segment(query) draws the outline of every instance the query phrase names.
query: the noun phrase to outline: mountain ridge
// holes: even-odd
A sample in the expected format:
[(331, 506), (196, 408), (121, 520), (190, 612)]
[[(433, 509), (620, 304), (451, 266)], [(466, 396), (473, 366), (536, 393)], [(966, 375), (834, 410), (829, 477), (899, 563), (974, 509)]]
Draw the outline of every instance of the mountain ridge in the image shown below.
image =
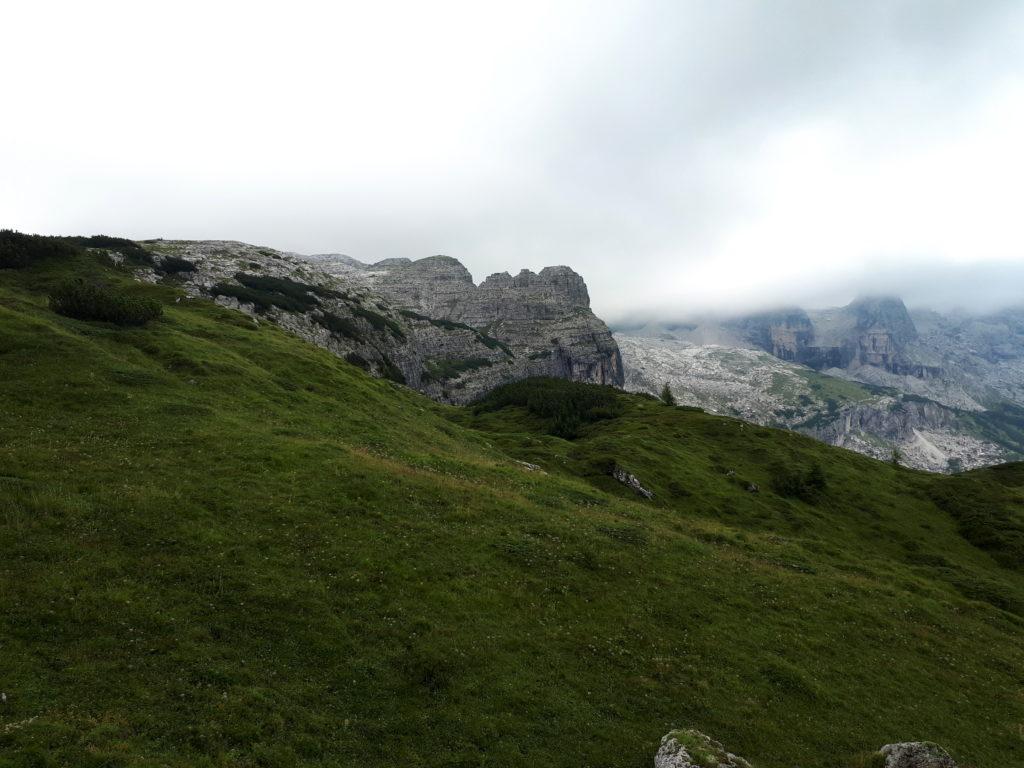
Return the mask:
[[(418, 260), (388, 259), (369, 265), (343, 255), (302, 256), (236, 242), (160, 240), (142, 243), (153, 255), (153, 264), (133, 267), (144, 280), (161, 280), (162, 265), (178, 258), (192, 266), (173, 275), (191, 297), (205, 296), (255, 317), (264, 317), (341, 356), (352, 356), (374, 374), (394, 379), (439, 400), (454, 403), (469, 403), (502, 383), (530, 376), (549, 376), (620, 386), (624, 380), (618, 348), (606, 325), (590, 311), (585, 281), (568, 267), (547, 267), (537, 274), (524, 270), (514, 277), (499, 272), (476, 286), (466, 268), (453, 257), (435, 256)], [(302, 307), (278, 306), (265, 296), (262, 305), (254, 292), (274, 281), (289, 281), (301, 287), (284, 288), (315, 299)]]

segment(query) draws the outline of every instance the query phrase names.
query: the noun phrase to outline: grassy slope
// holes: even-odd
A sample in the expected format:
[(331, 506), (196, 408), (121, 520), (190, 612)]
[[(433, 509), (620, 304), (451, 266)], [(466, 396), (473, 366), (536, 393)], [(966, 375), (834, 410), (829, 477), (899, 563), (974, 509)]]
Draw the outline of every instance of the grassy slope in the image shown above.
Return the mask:
[[(903, 471), (797, 436), (628, 396), (625, 415), (596, 425), (574, 443), (543, 435), (517, 408), (479, 415), (434, 404), (271, 328), (201, 301), (175, 302), (170, 287), (137, 288), (167, 301), (164, 318), (144, 329), (121, 329), (54, 316), (45, 306), (45, 286), (60, 272), (98, 268), (88, 261), (0, 275), (0, 688), (0, 765), (288, 766), (292, 765), (647, 766), (661, 734), (676, 726), (697, 726), (761, 766), (845, 766), (853, 755), (897, 739), (936, 739), (968, 764), (994, 768), (1022, 762), (1024, 578), (959, 537), (954, 519), (928, 499), (941, 478)], [(830, 489), (814, 504), (783, 499), (768, 489), (773, 462), (805, 467), (815, 459), (824, 466)], [(973, 475), (994, 499), (1019, 514), (1024, 473), (1014, 469)], [(658, 494), (644, 503), (596, 470), (611, 458), (623, 464)], [(548, 473), (527, 472), (510, 457), (541, 463)]]

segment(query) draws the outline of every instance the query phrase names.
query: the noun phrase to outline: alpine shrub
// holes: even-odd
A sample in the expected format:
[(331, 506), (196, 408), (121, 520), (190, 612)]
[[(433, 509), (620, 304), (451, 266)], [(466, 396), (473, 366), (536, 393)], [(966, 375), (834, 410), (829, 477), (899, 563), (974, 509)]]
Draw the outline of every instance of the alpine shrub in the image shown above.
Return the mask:
[(0, 268), (23, 268), (44, 259), (69, 257), (78, 253), (79, 249), (61, 238), (35, 235), (29, 235), (7, 229), (0, 230)]
[(378, 313), (363, 307), (356, 307), (353, 311), (354, 315), (362, 318), (368, 321), (373, 328), (379, 331), (387, 330), (394, 338), (399, 340), (404, 341), (406, 337), (404, 332), (399, 324), (392, 320)]
[(151, 253), (130, 239), (103, 235), (94, 235), (92, 236), (75, 236), (62, 238), (69, 242), (82, 247), (103, 249), (116, 251), (122, 255), (129, 261), (139, 264), (152, 265), (154, 261)]
[(162, 260), (157, 268), (158, 272), (168, 275), (195, 271), (196, 267), (195, 263), (189, 260), (173, 256), (167, 256)]
[(824, 472), (819, 464), (815, 463), (807, 470), (791, 468), (780, 464), (774, 465), (771, 470), (771, 484), (774, 491), (782, 496), (796, 498), (806, 501), (813, 501), (825, 489), (827, 482)]
[(358, 353), (353, 351), (346, 354), (344, 358), (349, 363), (367, 371), (370, 369), (369, 362), (363, 356)]
[(613, 388), (594, 384), (587, 384), (552, 378), (534, 377), (505, 385), (494, 390), (476, 403), (477, 412), (495, 411), (510, 406), (524, 407), (530, 414), (544, 420), (549, 433), (567, 439), (576, 438), (585, 426), (602, 420), (613, 419), (622, 413), (624, 406)]
[(76, 279), (62, 283), (49, 297), (50, 308), (55, 312), (65, 316), (83, 320), (99, 320), (126, 326), (139, 326), (162, 315), (162, 307), (158, 301), (126, 294), (108, 285), (83, 279)]
[(329, 312), (322, 312), (312, 318), (315, 322), (335, 334), (357, 341), (363, 341), (363, 335), (358, 325), (352, 318), (342, 317)]

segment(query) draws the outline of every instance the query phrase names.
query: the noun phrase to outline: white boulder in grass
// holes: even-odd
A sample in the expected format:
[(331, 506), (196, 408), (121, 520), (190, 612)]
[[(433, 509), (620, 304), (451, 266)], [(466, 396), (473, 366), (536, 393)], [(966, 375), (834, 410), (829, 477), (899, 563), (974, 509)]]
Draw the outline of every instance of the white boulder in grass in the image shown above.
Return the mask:
[(663, 737), (654, 762), (656, 768), (752, 768), (751, 764), (744, 759), (725, 750), (722, 744), (694, 729), (672, 731)]

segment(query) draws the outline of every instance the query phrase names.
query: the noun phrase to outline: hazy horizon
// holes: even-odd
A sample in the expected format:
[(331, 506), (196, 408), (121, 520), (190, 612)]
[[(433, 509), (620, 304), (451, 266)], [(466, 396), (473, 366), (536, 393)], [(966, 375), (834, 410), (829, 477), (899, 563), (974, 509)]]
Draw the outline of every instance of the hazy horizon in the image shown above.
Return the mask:
[(819, 309), (865, 294), (899, 294), (910, 306), (985, 312), (1024, 302), (1024, 236), (1018, 223), (1024, 175), (1024, 4), (951, 0), (648, 2), (599, 5), (573, 2), (294, 5), (288, 13), (250, 4), (34, 3), (9, 9), (10, 36), (0, 55), (11, 118), (0, 123), (0, 225), (33, 233), (239, 240), (305, 254), (340, 252), (365, 262), (442, 253), (460, 259), (479, 281), (491, 273), (567, 263), (585, 277), (596, 313), (615, 324), (644, 315), (672, 320), (710, 311), (730, 313), (790, 304)]

